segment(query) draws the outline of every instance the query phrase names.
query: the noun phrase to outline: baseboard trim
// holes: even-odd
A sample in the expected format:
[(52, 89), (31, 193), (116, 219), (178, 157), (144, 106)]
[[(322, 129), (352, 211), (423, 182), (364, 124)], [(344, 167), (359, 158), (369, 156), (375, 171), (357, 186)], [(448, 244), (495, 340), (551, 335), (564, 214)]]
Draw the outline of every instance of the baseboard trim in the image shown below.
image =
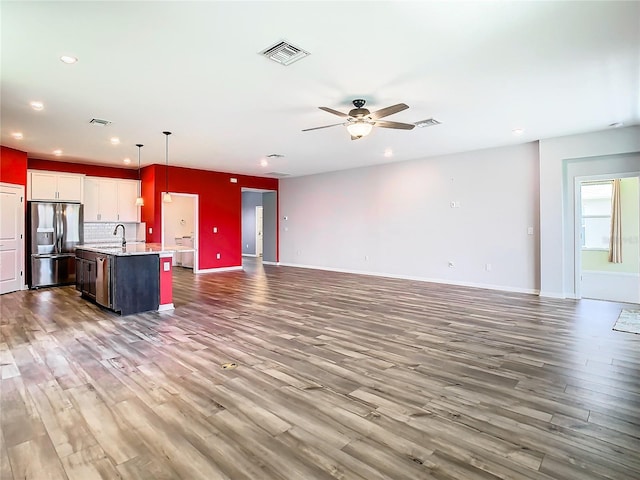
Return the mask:
[(263, 259), (262, 263), (265, 265), (272, 265), (277, 266), (282, 265), (279, 262), (265, 261)]
[(395, 274), (374, 272), (364, 271), (308, 265), (288, 263), (279, 263), (280, 266), (311, 269), (353, 274), (407, 280), (467, 287), (502, 291), (516, 293), (520, 293), (536, 295), (540, 295), (539, 289), (530, 289), (472, 282), (464, 282), (441, 279)]
[(176, 309), (175, 308), (173, 303), (169, 303), (171, 304), (167, 304), (159, 305), (159, 306), (157, 311), (160, 312), (172, 310)]
[(568, 295), (561, 293), (544, 291), (540, 291), (539, 294), (540, 297), (551, 298), (562, 299), (566, 299)]
[(204, 273), (212, 273), (221, 272), (234, 271), (241, 270), (244, 268), (241, 266), (234, 266), (230, 267), (224, 267), (207, 269), (203, 269), (199, 270), (196, 272), (197, 274)]

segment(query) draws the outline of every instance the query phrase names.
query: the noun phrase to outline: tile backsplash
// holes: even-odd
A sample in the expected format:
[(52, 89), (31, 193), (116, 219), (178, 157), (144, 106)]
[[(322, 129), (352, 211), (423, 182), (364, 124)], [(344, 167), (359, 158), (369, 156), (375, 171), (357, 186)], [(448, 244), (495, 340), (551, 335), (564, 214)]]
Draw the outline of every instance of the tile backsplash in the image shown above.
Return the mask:
[(118, 223), (122, 223), (125, 227), (125, 237), (127, 241), (145, 241), (145, 231), (146, 223), (103, 222), (86, 222), (84, 225), (84, 244), (95, 243), (111, 243), (120, 241), (122, 237), (122, 232), (119, 228), (117, 235), (113, 234), (115, 228)]

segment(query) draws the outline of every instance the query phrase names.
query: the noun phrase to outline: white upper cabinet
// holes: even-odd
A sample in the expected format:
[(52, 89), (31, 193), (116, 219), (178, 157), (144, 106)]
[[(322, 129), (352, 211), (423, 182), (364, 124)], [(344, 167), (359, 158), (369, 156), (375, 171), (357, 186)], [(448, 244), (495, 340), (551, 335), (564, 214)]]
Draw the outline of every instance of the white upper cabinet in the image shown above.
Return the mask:
[(84, 222), (139, 222), (139, 208), (136, 204), (138, 182), (134, 180), (129, 180), (94, 177), (87, 177), (85, 181)]
[(54, 172), (36, 171), (30, 171), (28, 178), (29, 183), (28, 188), (28, 199), (33, 200), (54, 201), (82, 202), (83, 194), (84, 175)]

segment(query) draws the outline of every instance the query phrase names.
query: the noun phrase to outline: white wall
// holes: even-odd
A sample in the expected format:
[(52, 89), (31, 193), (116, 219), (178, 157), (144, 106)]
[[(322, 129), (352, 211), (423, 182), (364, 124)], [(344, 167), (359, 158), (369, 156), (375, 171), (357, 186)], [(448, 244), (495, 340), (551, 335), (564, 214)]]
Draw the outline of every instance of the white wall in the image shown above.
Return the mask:
[[(538, 173), (538, 142), (520, 145), (431, 158), (426, 159), (281, 180), (280, 185), (280, 263), (403, 277), (520, 291), (535, 292), (539, 290), (538, 227), (539, 222)], [(450, 208), (450, 201), (460, 202), (460, 208)], [(534, 235), (527, 235), (527, 227), (534, 227)], [(449, 260), (454, 262), (455, 268), (448, 267)], [(491, 271), (486, 271), (486, 264), (491, 264)]]
[[(570, 159), (585, 159), (589, 157), (601, 157), (640, 152), (640, 127), (629, 127), (543, 140), (539, 141), (540, 147), (540, 257), (541, 295), (564, 298), (574, 296), (574, 261), (572, 228), (574, 224), (573, 215), (568, 215), (569, 194), (565, 181), (567, 175), (565, 171)], [(614, 170), (632, 168), (626, 165), (620, 166), (611, 166)]]

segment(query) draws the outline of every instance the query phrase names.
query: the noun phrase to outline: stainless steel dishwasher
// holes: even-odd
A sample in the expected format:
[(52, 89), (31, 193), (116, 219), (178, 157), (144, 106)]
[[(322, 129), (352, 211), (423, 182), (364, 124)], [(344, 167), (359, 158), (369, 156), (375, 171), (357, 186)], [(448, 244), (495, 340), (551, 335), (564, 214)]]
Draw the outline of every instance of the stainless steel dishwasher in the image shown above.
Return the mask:
[(96, 269), (96, 302), (99, 304), (108, 308), (112, 308), (111, 289), (111, 265), (110, 256), (106, 255), (99, 255), (96, 259), (97, 268)]

